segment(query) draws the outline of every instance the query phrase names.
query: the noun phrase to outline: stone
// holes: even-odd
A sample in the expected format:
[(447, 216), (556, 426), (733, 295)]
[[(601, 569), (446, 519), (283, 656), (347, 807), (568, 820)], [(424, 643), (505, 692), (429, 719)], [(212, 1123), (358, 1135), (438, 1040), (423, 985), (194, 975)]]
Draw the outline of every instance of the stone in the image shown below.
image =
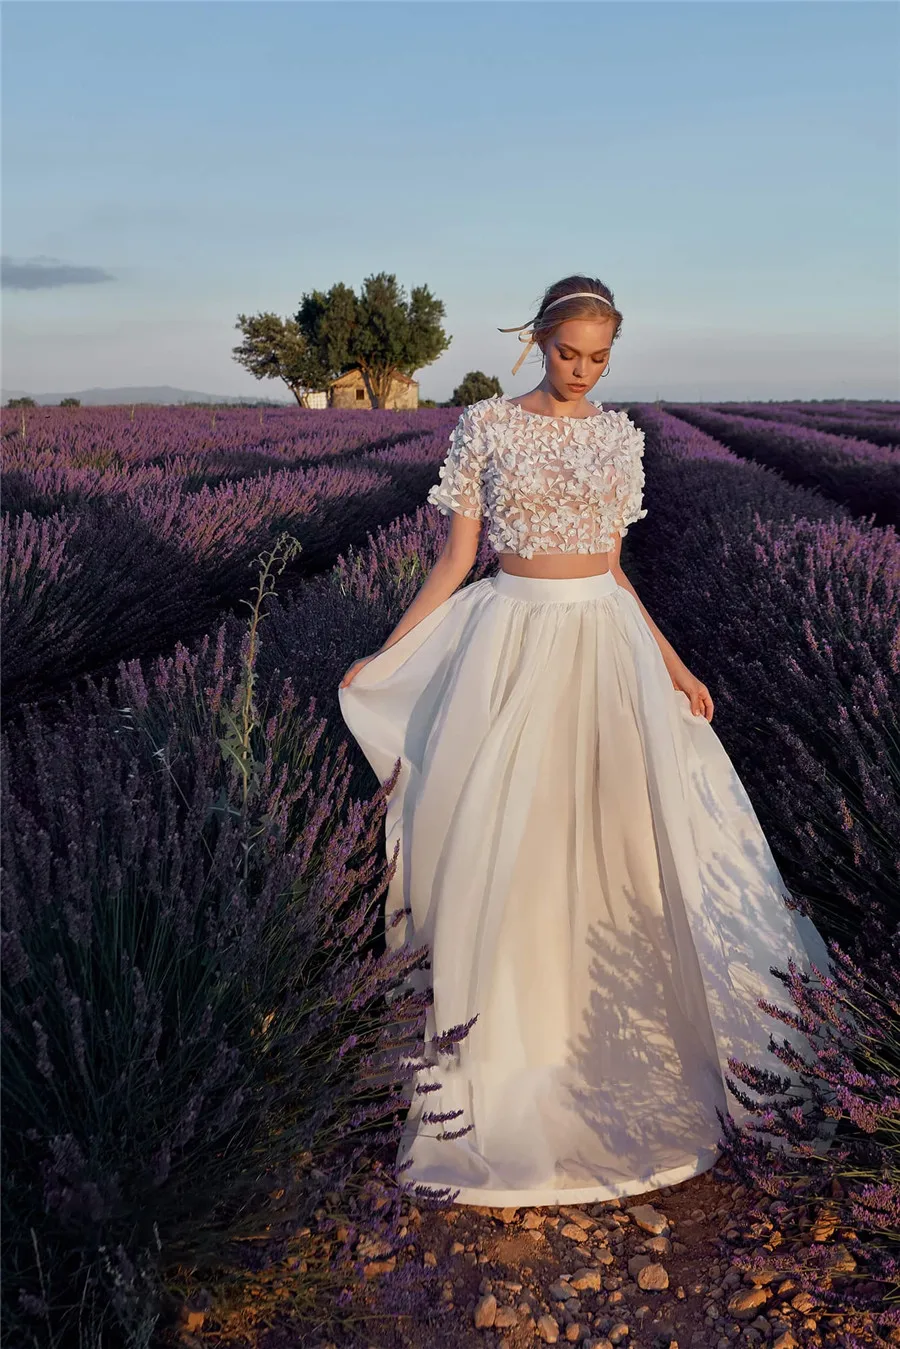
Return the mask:
[(732, 1294), (727, 1303), (728, 1313), (738, 1320), (751, 1320), (758, 1314), (758, 1310), (768, 1299), (768, 1292), (762, 1288), (744, 1288)]
[(627, 1338), (630, 1332), (628, 1324), (624, 1322), (619, 1322), (614, 1324), (608, 1335), (609, 1342), (614, 1346), (619, 1344), (622, 1341)]
[(547, 1291), (548, 1298), (558, 1301), (565, 1301), (575, 1296), (574, 1292), (567, 1282), (559, 1281), (549, 1287)]
[(594, 1248), (593, 1257), (597, 1264), (604, 1266), (608, 1266), (614, 1263), (615, 1257), (608, 1247), (603, 1246)]
[(594, 1229), (597, 1225), (596, 1220), (586, 1214), (580, 1209), (568, 1206), (560, 1206), (560, 1215), (579, 1226), (589, 1231)]
[(426, 1250), (423, 1255), (423, 1264), (430, 1267), (437, 1267), (437, 1257), (435, 1252), (431, 1250)]
[(524, 1230), (531, 1230), (540, 1228), (543, 1224), (544, 1220), (543, 1215), (532, 1209), (527, 1211), (522, 1222), (522, 1226)]
[(545, 1313), (537, 1319), (535, 1329), (540, 1339), (545, 1343), (554, 1344), (558, 1342), (559, 1334), (559, 1325), (553, 1316)]
[(807, 1292), (800, 1292), (791, 1299), (791, 1306), (796, 1310), (804, 1314), (810, 1313), (815, 1305), (815, 1300), (811, 1294)]
[(833, 1235), (838, 1225), (838, 1218), (836, 1212), (829, 1210), (823, 1210), (816, 1218), (810, 1230), (810, 1237), (815, 1242), (825, 1242)]
[(516, 1326), (519, 1321), (519, 1313), (514, 1307), (503, 1306), (498, 1308), (493, 1324), (495, 1328), (511, 1328)]
[(570, 1282), (572, 1287), (578, 1291), (602, 1291), (603, 1277), (599, 1270), (587, 1268), (581, 1268), (573, 1273)]
[(772, 1349), (796, 1349), (797, 1344), (796, 1340), (790, 1331), (785, 1331), (776, 1338), (773, 1342)]
[(745, 1276), (753, 1286), (759, 1287), (771, 1284), (775, 1279), (779, 1277), (780, 1271), (774, 1269), (764, 1268), (765, 1269), (751, 1271)]
[(560, 1235), (576, 1242), (584, 1242), (588, 1240), (589, 1234), (580, 1225), (573, 1223), (567, 1223), (560, 1229)]
[(638, 1286), (645, 1291), (662, 1291), (668, 1288), (669, 1284), (668, 1273), (662, 1265), (657, 1263), (651, 1263), (638, 1270), (637, 1278)]
[(836, 1244), (831, 1250), (831, 1258), (828, 1263), (829, 1271), (833, 1274), (842, 1274), (854, 1272), (858, 1263), (844, 1244)]
[(672, 1251), (672, 1243), (668, 1237), (664, 1236), (654, 1236), (648, 1238), (643, 1244), (644, 1250), (653, 1254), (664, 1257), (669, 1256)]
[(581, 1325), (577, 1322), (571, 1322), (566, 1328), (565, 1333), (565, 1337), (568, 1342), (575, 1343), (581, 1338)]
[(371, 1261), (363, 1266), (363, 1273), (365, 1278), (375, 1277), (379, 1275), (393, 1272), (396, 1266), (396, 1255), (387, 1260)]
[(465, 1249), (465, 1245), (458, 1241), (454, 1241), (450, 1247), (449, 1252), (450, 1256), (464, 1253)]
[(644, 1268), (652, 1263), (650, 1255), (638, 1254), (629, 1259), (627, 1268), (630, 1275), (634, 1278)]
[(493, 1327), (498, 1308), (496, 1297), (492, 1294), (484, 1294), (475, 1305), (473, 1316), (475, 1328), (480, 1329), (488, 1329)]
[(627, 1208), (627, 1212), (641, 1229), (653, 1235), (661, 1235), (669, 1229), (669, 1222), (665, 1215), (661, 1213), (651, 1205), (638, 1205)]

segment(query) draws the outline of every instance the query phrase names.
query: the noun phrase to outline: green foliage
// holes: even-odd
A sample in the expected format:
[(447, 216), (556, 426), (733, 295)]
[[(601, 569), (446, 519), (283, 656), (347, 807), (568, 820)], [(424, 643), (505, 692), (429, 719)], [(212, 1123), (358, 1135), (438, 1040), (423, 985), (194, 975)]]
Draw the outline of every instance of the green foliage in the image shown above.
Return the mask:
[(315, 350), (311, 348), (295, 321), (282, 319), (273, 313), (267, 312), (255, 316), (239, 315), (235, 326), (244, 333), (244, 342), (231, 350), (235, 358), (256, 379), (266, 378), (283, 380), (302, 407), (305, 392), (323, 389), (328, 384), (328, 372), (321, 364)]
[(466, 406), (486, 398), (501, 395), (503, 391), (497, 378), (485, 375), (481, 370), (468, 372), (454, 390), (450, 402), (450, 406)]

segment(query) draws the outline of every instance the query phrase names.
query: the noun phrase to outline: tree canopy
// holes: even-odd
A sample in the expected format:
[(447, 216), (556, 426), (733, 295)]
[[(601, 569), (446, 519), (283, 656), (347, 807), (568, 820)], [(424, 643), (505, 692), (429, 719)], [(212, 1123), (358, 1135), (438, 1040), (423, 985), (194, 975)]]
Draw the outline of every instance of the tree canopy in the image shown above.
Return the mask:
[(397, 375), (412, 376), (448, 348), (451, 341), (441, 326), (445, 306), (424, 286), (412, 288), (408, 299), (394, 274), (382, 273), (365, 278), (359, 297), (347, 284), (336, 282), (327, 293), (315, 290), (303, 295), (296, 316), (283, 320), (271, 312), (253, 316), (239, 315), (236, 326), (245, 334), (242, 345), (233, 349), (234, 358), (257, 378), (281, 378), (302, 406), (311, 391), (325, 390), (340, 375), (359, 368), (372, 406), (384, 408)]

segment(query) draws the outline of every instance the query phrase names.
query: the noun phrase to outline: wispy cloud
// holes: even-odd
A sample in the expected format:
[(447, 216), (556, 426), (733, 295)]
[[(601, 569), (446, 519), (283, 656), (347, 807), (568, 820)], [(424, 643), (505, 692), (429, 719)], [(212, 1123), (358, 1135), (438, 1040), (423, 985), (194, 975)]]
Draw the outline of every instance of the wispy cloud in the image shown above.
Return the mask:
[(116, 280), (113, 275), (100, 267), (80, 266), (63, 262), (58, 259), (41, 256), (21, 261), (4, 255), (0, 260), (0, 287), (5, 290), (35, 290), (56, 289), (71, 285), (90, 285)]

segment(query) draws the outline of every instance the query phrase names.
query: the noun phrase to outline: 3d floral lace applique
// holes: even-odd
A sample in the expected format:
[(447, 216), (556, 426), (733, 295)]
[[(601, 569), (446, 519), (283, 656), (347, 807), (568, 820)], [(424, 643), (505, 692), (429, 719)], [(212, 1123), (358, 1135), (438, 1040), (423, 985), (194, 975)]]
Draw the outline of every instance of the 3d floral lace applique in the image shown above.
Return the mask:
[(542, 552), (573, 553), (602, 553), (613, 548), (616, 534), (626, 535), (628, 526), (648, 514), (642, 507), (644, 434), (624, 412), (603, 411), (588, 418), (555, 418), (529, 413), (503, 395), (471, 404), (461, 415), (450, 437), (450, 449), (426, 498), (444, 514), (458, 513), (473, 519), (487, 518), (489, 540), (496, 552), (511, 552), (526, 558)]

